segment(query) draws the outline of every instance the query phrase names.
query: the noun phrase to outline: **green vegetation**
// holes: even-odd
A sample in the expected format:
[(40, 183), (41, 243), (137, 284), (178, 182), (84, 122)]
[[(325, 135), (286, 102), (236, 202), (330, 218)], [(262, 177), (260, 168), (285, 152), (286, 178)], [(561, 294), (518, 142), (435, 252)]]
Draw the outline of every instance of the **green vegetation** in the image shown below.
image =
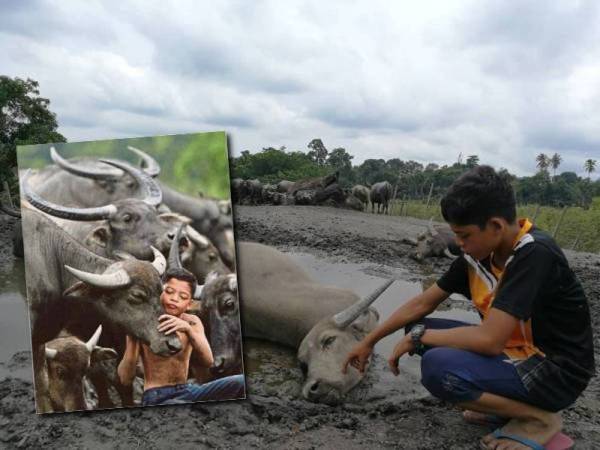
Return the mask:
[(18, 198), (18, 185), (16, 173), (16, 146), (21, 145), (48, 142), (66, 142), (66, 138), (56, 131), (58, 126), (55, 114), (48, 109), (50, 101), (39, 96), (38, 83), (32, 79), (23, 80), (19, 78), (10, 78), (6, 76), (0, 76), (0, 185), (8, 183), (16, 203)]
[[(229, 174), (226, 136), (224, 132), (207, 133), (96, 141), (52, 144), (64, 158), (91, 157), (109, 157), (128, 161), (137, 166), (139, 165), (138, 157), (127, 149), (128, 145), (141, 149), (155, 158), (161, 167), (160, 180), (170, 186), (195, 197), (201, 193), (208, 198), (229, 199)], [(40, 168), (52, 163), (48, 152), (51, 144), (36, 145), (19, 147), (18, 152), (19, 168)]]

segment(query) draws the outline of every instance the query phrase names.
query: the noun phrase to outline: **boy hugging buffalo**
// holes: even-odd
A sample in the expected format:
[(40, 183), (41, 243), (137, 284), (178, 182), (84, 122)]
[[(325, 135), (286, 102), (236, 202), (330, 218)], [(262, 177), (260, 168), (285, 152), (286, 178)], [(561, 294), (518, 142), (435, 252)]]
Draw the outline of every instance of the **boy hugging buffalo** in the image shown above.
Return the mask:
[(168, 335), (176, 332), (182, 344), (182, 349), (174, 355), (162, 356), (154, 354), (147, 345), (138, 341), (130, 336), (126, 336), (126, 349), (118, 368), (118, 375), (122, 384), (130, 386), (135, 376), (138, 359), (141, 357), (144, 370), (144, 393), (142, 399), (142, 405), (176, 404), (201, 401), (245, 398), (245, 387), (243, 375), (234, 375), (203, 384), (186, 383), (192, 350), (196, 352), (199, 360), (208, 367), (213, 364), (213, 355), (205, 334), (203, 325), (197, 316), (186, 313), (192, 302), (192, 294), (196, 289), (196, 279), (193, 274), (182, 268), (171, 268), (165, 272), (163, 290), (160, 300), (165, 313), (159, 317), (158, 330)]
[[(349, 364), (362, 372), (377, 341), (402, 327), (406, 327), (406, 335), (395, 347), (389, 361), (392, 371), (398, 375), (398, 359), (405, 353), (421, 355), (422, 383), (434, 396), (456, 404), (464, 410), (465, 421), (481, 423), (498, 423), (501, 427), (481, 439), (480, 446), (489, 449), (566, 449), (574, 443), (561, 432), (562, 422), (559, 411), (574, 403), (587, 385), (595, 370), (594, 353), (589, 309), (584, 292), (561, 250), (553, 239), (526, 219), (517, 220), (514, 192), (507, 179), (499, 175), (490, 166), (478, 166), (461, 176), (450, 188), (441, 203), (442, 214), (454, 232), (463, 253), (434, 285), (399, 308), (384, 322), (363, 339), (349, 354), (343, 368), (347, 370)], [(471, 299), (483, 320), (478, 326), (455, 321), (425, 317), (452, 293), (460, 293)]]

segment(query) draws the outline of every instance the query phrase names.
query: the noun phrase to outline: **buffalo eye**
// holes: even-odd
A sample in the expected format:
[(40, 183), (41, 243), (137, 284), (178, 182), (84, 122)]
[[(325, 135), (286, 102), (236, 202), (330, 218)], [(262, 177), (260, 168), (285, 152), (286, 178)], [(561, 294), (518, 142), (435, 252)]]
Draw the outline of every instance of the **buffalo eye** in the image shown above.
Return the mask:
[(306, 363), (302, 362), (300, 362), (300, 368), (304, 376), (306, 377), (308, 372), (308, 367)]
[(234, 308), (235, 304), (236, 303), (232, 300), (234, 299), (227, 299), (223, 304), (223, 305), (226, 310), (230, 310)]
[(211, 261), (215, 261), (217, 258), (217, 257), (216, 253), (212, 252), (211, 251), (208, 255), (209, 260)]
[(330, 336), (322, 340), (322, 345), (324, 348), (328, 347), (336, 340), (336, 336)]
[(127, 223), (131, 222), (132, 218), (133, 217), (129, 214), (124, 214), (122, 218), (122, 220), (126, 223)]
[(144, 302), (145, 298), (144, 294), (140, 292), (132, 292), (128, 298), (129, 303), (136, 304), (140, 304)]
[(127, 188), (134, 188), (136, 186), (136, 182), (132, 180), (127, 182), (126, 183)]

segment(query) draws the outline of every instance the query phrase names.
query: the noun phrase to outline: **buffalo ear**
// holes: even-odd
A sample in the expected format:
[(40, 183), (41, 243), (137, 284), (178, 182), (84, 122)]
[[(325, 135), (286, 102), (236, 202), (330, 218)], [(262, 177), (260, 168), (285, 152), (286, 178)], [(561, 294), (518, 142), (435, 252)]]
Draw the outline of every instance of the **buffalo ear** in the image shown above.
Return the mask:
[(379, 317), (378, 312), (372, 308), (368, 308), (368, 309), (362, 312), (349, 326), (352, 332), (358, 337), (362, 338), (376, 327)]
[(106, 248), (110, 239), (111, 234), (108, 226), (103, 225), (94, 229), (86, 239), (86, 244), (94, 244), (99, 246), (103, 248)]
[(63, 292), (62, 296), (70, 298), (77, 299), (89, 298), (91, 295), (91, 288), (86, 284), (82, 281), (78, 281)]
[(92, 351), (90, 362), (91, 365), (98, 363), (105, 360), (116, 359), (118, 355), (114, 349), (97, 346), (95, 346)]

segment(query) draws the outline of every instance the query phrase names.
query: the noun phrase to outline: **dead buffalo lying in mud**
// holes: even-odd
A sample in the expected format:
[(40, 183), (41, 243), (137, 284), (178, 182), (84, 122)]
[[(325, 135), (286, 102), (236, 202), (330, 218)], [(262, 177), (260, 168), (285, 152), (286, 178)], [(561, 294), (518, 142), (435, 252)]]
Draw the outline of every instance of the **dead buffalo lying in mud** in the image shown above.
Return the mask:
[(451, 229), (446, 225), (433, 226), (431, 219), (426, 231), (420, 234), (416, 240), (412, 239), (404, 239), (403, 242), (417, 247), (411, 255), (412, 258), (419, 262), (423, 262), (426, 257), (433, 256), (437, 257), (444, 256), (454, 259), (461, 253), (460, 247), (456, 244), (455, 236)]
[(361, 299), (352, 291), (317, 283), (287, 256), (275, 249), (261, 244), (242, 242), (238, 245), (240, 301), (244, 336), (267, 340), (298, 349), (298, 358), (305, 377), (302, 396), (310, 401), (334, 404), (341, 402), (346, 394), (363, 379), (364, 375), (353, 368), (343, 375), (341, 368), (345, 357), (355, 344), (376, 326), (379, 316), (376, 310), (368, 306), (393, 282), (388, 282), (368, 297)]

